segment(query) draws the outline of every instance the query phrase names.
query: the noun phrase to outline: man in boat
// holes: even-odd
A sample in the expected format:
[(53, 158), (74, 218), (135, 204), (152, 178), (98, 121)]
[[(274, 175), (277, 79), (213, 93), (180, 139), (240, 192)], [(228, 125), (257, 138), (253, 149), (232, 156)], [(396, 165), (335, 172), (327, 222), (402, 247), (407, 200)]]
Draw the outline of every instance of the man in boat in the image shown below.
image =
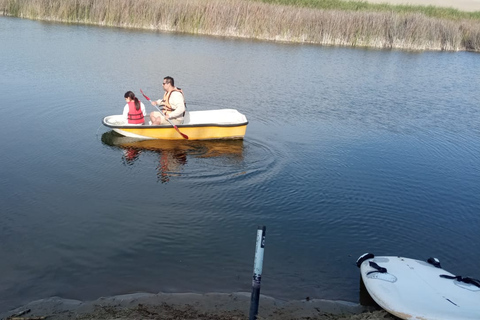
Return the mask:
[(163, 79), (163, 88), (165, 92), (163, 98), (156, 101), (151, 101), (152, 105), (156, 106), (159, 105), (163, 106), (162, 111), (165, 117), (158, 111), (154, 111), (150, 114), (151, 124), (156, 125), (166, 124), (168, 119), (174, 124), (182, 124), (183, 122), (186, 108), (185, 107), (185, 102), (183, 92), (180, 88), (176, 88), (174, 85), (174, 78), (168, 76)]

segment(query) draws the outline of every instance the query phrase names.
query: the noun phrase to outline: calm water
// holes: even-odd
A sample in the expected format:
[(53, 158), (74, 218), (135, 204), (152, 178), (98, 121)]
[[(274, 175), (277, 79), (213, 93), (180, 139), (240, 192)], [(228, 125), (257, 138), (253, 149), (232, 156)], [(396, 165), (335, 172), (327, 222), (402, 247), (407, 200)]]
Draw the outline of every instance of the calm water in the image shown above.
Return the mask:
[[(57, 296), (74, 299), (91, 300), (104, 296), (136, 292), (219, 292), (250, 291), (257, 225), (267, 226), (262, 293), (283, 299), (326, 298), (358, 302), (358, 271), (354, 260), (366, 251), (379, 255), (402, 255), (423, 260), (435, 255), (446, 269), (456, 274), (480, 278), (480, 55), (470, 53), (400, 52), (282, 44), (71, 25), (61, 25), (1, 17), (0, 22), (0, 75), (2, 156), (0, 176), (0, 313), (36, 299)], [(122, 138), (101, 125), (103, 116), (122, 113), (124, 91), (143, 89), (150, 97), (160, 97), (162, 77), (172, 75), (185, 92), (190, 110), (234, 108), (245, 114), (250, 121), (244, 141), (202, 142), (140, 142)]]

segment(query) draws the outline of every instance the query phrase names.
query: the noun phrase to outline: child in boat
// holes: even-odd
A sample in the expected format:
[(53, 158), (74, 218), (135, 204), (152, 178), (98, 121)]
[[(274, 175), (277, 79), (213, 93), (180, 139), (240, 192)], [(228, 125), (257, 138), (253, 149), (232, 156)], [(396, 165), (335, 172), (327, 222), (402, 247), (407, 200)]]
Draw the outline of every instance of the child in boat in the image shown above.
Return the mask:
[(129, 124), (138, 124), (140, 125), (145, 123), (146, 110), (144, 104), (138, 99), (132, 91), (127, 91), (124, 96), (127, 103), (124, 108), (123, 113), (124, 118), (127, 119)]

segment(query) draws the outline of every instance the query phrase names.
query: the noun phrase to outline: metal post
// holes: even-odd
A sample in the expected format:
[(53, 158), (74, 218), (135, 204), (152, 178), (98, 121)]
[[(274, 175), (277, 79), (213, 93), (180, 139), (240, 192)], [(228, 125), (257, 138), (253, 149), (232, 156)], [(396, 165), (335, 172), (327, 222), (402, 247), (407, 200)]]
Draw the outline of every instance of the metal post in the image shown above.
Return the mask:
[(257, 232), (256, 245), (254, 264), (254, 268), (252, 286), (251, 302), (250, 309), (249, 320), (255, 320), (257, 319), (259, 304), (260, 293), (261, 281), (261, 277), (263, 265), (264, 248), (265, 242), (265, 238), (266, 226), (258, 226)]

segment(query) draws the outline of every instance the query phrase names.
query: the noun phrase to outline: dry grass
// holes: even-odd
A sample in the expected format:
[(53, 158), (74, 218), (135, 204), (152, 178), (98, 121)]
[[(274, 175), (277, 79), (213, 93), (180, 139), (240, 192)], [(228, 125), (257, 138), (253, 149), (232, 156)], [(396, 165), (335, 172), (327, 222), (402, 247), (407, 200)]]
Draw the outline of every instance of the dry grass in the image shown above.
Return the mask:
[(218, 35), (281, 41), (312, 43), (328, 45), (356, 46), (409, 49), (416, 50), (480, 51), (480, 21), (475, 19), (450, 19), (429, 17), (423, 13), (386, 11), (325, 10), (265, 3), (245, 0), (66, 0), (0, 0), (0, 10), (8, 15), (25, 18), (80, 23), (170, 31), (198, 34)]

